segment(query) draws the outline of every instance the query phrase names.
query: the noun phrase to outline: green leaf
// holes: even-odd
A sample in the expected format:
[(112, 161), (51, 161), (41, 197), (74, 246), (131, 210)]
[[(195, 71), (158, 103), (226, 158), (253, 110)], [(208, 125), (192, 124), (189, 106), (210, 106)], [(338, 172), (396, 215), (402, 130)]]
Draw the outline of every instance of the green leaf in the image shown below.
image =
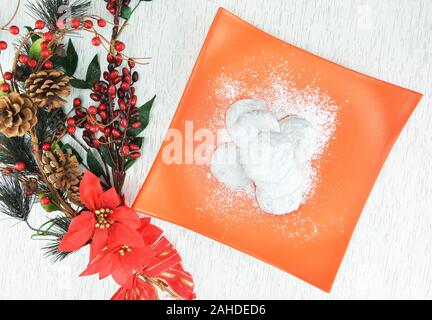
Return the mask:
[(78, 64), (78, 55), (71, 39), (70, 38), (68, 43), (67, 50), (67, 55), (64, 57), (55, 56), (53, 60), (53, 62), (57, 64), (63, 68), (68, 76), (73, 76), (77, 68)]
[(91, 89), (91, 86), (88, 85), (86, 81), (79, 79), (71, 79), (70, 82), (71, 86), (78, 89)]
[(141, 122), (141, 126), (135, 129), (129, 129), (127, 133), (131, 136), (136, 136), (140, 134), (148, 125), (150, 117), (150, 112), (156, 98), (156, 96), (154, 96), (154, 97), (139, 108), (140, 112), (140, 116), (136, 120)]
[(90, 88), (93, 84), (95, 82), (100, 80), (101, 76), (101, 70), (100, 65), (98, 59), (98, 55), (95, 55), (88, 67), (86, 75), (86, 79), (85, 81)]
[(103, 145), (101, 146), (100, 147), (100, 151), (102, 156), (104, 160), (110, 167), (114, 167), (114, 164), (112, 155), (108, 146), (107, 145)]
[[(37, 41), (38, 39), (42, 39), (41, 38), (39, 35), (35, 34), (31, 36), (31, 39), (33, 43)], [(34, 32), (34, 29), (29, 26), (25, 26), (25, 28), (29, 33)]]
[(103, 169), (100, 163), (94, 154), (92, 150), (89, 150), (87, 153), (87, 164), (91, 172), (95, 174), (95, 175), (99, 177), (103, 175)]
[(124, 19), (128, 20), (131, 16), (133, 11), (132, 10), (129, 6), (126, 5), (122, 7), (121, 13), (121, 17)]
[(30, 48), (29, 53), (30, 58), (35, 59), (39, 59), (41, 52), (42, 48), (41, 47), (41, 43), (45, 40), (40, 38), (34, 42), (33, 43)]

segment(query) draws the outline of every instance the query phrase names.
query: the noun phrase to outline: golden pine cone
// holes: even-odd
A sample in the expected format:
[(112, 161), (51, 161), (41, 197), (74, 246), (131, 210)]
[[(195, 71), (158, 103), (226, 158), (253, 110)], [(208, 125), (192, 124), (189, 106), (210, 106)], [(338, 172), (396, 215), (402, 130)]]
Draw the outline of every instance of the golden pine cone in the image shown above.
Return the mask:
[(8, 94), (0, 97), (0, 132), (9, 138), (13, 137), (22, 136), (33, 128), (37, 122), (36, 109), (31, 100), (26, 96), (15, 92), (11, 92)]
[(67, 102), (64, 98), (69, 96), (71, 92), (70, 78), (61, 70), (51, 69), (53, 70), (44, 70), (32, 73), (25, 82), (25, 90), (28, 95), (38, 107), (45, 107), (48, 111), (59, 108)]
[(75, 155), (65, 153), (60, 149), (56, 149), (53, 151), (47, 151), (43, 152), (42, 157), (43, 170), (46, 175), (48, 180), (56, 189), (69, 191), (73, 187), (79, 186), (80, 181), (82, 173), (79, 167), (78, 161)]

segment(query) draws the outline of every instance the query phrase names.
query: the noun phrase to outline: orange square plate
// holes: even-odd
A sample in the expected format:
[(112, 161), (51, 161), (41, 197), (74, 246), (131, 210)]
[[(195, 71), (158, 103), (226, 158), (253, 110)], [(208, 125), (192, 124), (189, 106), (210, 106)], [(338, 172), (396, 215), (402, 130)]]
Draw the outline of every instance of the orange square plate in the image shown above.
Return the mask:
[[(223, 9), (219, 9), (198, 58), (166, 138), (134, 205), (136, 210), (177, 224), (195, 231), (249, 254), (288, 272), (325, 291), (330, 290), (357, 221), (379, 172), (401, 130), (421, 98), (421, 94), (360, 74), (288, 44), (258, 29)], [(209, 173), (208, 158), (217, 143), (211, 136), (224, 126), (224, 118), (227, 108), (238, 99), (264, 98), (276, 114), (303, 112), (305, 107), (327, 127), (328, 139), (318, 159), (313, 162), (315, 173), (313, 190), (297, 211), (286, 215), (269, 215), (260, 210), (254, 199), (243, 194), (229, 191)]]

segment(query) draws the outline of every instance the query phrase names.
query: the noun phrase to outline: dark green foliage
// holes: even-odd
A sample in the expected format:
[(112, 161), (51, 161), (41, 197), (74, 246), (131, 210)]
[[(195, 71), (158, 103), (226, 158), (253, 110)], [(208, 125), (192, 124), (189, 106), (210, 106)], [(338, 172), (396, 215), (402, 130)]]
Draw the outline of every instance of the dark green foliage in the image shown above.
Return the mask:
[(66, 119), (66, 116), (64, 112), (61, 108), (54, 110), (50, 112), (47, 111), (42, 108), (38, 108), (37, 116), (38, 118), (38, 122), (36, 126), (36, 133), (38, 138), (41, 143), (45, 141), (51, 141), (53, 138), (57, 130), (64, 128), (64, 124)]
[(73, 18), (80, 17), (86, 14), (90, 6), (91, 1), (85, 0), (38, 0), (36, 1), (32, 1), (27, 3), (28, 14), (36, 20), (40, 19), (44, 21), (48, 26), (52, 30), (56, 28), (56, 21), (61, 18), (65, 17), (68, 18), (72, 17)]
[(87, 69), (86, 75), (86, 79), (84, 80), (79, 79), (75, 78), (71, 79), (70, 83), (74, 88), (83, 89), (91, 89), (93, 84), (97, 81), (99, 81), (101, 77), (101, 70), (97, 55), (96, 54), (90, 63)]
[(137, 120), (141, 122), (141, 126), (135, 129), (130, 129), (128, 130), (128, 134), (132, 136), (136, 136), (140, 134), (148, 125), (150, 117), (150, 112), (156, 98), (156, 95), (142, 106), (139, 108), (140, 112), (140, 116)]
[(0, 211), (1, 213), (16, 219), (23, 221), (27, 221), (30, 212), (33, 204), (33, 197), (29, 196), (26, 196), (24, 191), (18, 179), (14, 176), (0, 176)]
[[(58, 262), (62, 260), (68, 256), (72, 252), (59, 252), (58, 249), (61, 240), (66, 233), (68, 229), (71, 222), (71, 218), (67, 217), (56, 217), (43, 225), (40, 229), (41, 234), (36, 234), (42, 236), (46, 235), (51, 237), (48, 242), (42, 249), (44, 252), (44, 256), (50, 258), (52, 262)], [(42, 234), (45, 230), (46, 234)]]
[(32, 154), (32, 147), (31, 138), (27, 135), (20, 137), (8, 138), (2, 134), (0, 134), (0, 163), (10, 166), (13, 166), (16, 162), (21, 162), (25, 163), (26, 167), (24, 172), (27, 173), (33, 174), (37, 172), (37, 165)]

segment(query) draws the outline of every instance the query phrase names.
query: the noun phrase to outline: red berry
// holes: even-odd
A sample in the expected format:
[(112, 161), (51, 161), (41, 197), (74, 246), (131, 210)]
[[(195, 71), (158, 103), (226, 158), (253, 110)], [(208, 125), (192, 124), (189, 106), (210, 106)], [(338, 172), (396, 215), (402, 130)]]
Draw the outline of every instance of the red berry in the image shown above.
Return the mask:
[(34, 59), (29, 59), (27, 63), (27, 65), (31, 68), (35, 68), (37, 65), (37, 61)]
[(130, 68), (134, 68), (135, 66), (135, 61), (131, 59), (129, 59), (128, 62), (128, 64)]
[(74, 107), (78, 107), (82, 105), (81, 104), (82, 102), (80, 98), (75, 98), (73, 101), (73, 105)]
[(104, 27), (106, 26), (106, 22), (105, 20), (101, 18), (101, 19), (98, 20), (97, 23), (99, 27)]
[(134, 122), (131, 126), (133, 126), (131, 127), (135, 129), (140, 127), (141, 126), (141, 122), (139, 121)]
[(40, 54), (42, 58), (47, 58), (51, 55), (51, 51), (48, 49), (42, 49), (41, 52), (41, 54)]
[(124, 128), (127, 128), (128, 124), (128, 122), (126, 118), (124, 118), (120, 120), (120, 126)]
[(106, 109), (106, 105), (102, 103), (98, 106), (97, 110), (98, 108), (98, 111), (105, 111)]
[(35, 23), (35, 28), (40, 30), (44, 28), (45, 26), (45, 22), (41, 20), (37, 20)]
[(95, 46), (99, 46), (101, 43), (102, 42), (100, 38), (96, 36), (97, 37), (93, 37), (92, 40), (92, 44)]
[(92, 106), (88, 107), (88, 113), (92, 115), (95, 115), (97, 112), (97, 108), (95, 106)]
[(18, 59), (20, 63), (21, 62), (23, 64), (27, 64), (29, 60), (29, 57), (26, 55), (20, 55)]
[(101, 111), (100, 114), (99, 114), (102, 120), (106, 120), (107, 118), (107, 113), (105, 111)]
[(49, 198), (49, 197), (46, 196), (40, 199), (40, 201), (41, 205), (46, 206), (50, 204), (51, 202)]
[(130, 155), (130, 157), (134, 159), (138, 159), (141, 155), (141, 153), (139, 152), (132, 152)]
[(127, 82), (123, 82), (121, 85), (121, 89), (125, 91), (129, 89), (129, 84)]
[(11, 80), (12, 78), (12, 73), (10, 72), (5, 72), (4, 75), (4, 79), (7, 80)]
[(107, 62), (110, 63), (114, 62), (114, 60), (115, 60), (113, 55), (111, 53), (107, 55)]
[(91, 93), (90, 96), (90, 98), (94, 101), (99, 102), (100, 100), (100, 95), (95, 93)]
[(18, 35), (20, 31), (20, 29), (16, 26), (14, 25), (9, 28), (9, 32), (13, 35)]
[(75, 126), (76, 122), (75, 118), (71, 117), (67, 119), (67, 122), (68, 126), (72, 126), (71, 127)]
[(88, 129), (93, 133), (97, 133), (99, 130), (99, 126), (97, 124), (95, 124), (93, 125)]
[(25, 163), (21, 162), (18, 162), (14, 164), (14, 169), (17, 171), (22, 171), (24, 170), (26, 166)]
[(138, 151), (140, 149), (138, 145), (134, 144), (130, 144), (129, 147), (130, 149), (134, 151)]
[(108, 92), (111, 96), (115, 96), (115, 95), (117, 91), (116, 87), (114, 85), (110, 85), (108, 88)]
[(49, 42), (53, 40), (53, 34), (51, 32), (47, 32), (43, 34), (43, 36), (44, 40)]
[(118, 64), (118, 66), (122, 63), (123, 59), (121, 55), (122, 54), (117, 54), (115, 57), (115, 62), (117, 66)]
[(41, 49), (45, 49), (48, 48), (49, 42), (47, 41), (43, 41), (42, 43), (41, 41), (40, 47), (41, 45)]
[(67, 128), (67, 132), (72, 135), (76, 132), (76, 127), (74, 126), (68, 126)]
[(72, 28), (76, 29), (80, 27), (80, 20), (76, 19), (77, 18), (72, 18), (71, 20), (71, 24)]
[(117, 129), (112, 129), (112, 135), (114, 139), (116, 139), (120, 137), (121, 135), (120, 131)]
[(115, 49), (119, 52), (123, 51), (125, 49), (125, 45), (124, 43), (120, 41), (116, 41), (115, 44)]
[(10, 90), (10, 85), (6, 83), (2, 83), (0, 86), (0, 90), (5, 93), (9, 92)]
[(53, 62), (49, 60), (44, 63), (44, 68), (47, 69), (52, 69), (53, 67)]
[(42, 146), (42, 150), (46, 151), (50, 151), (51, 147), (51, 144), (49, 143), (44, 143)]
[(8, 44), (4, 41), (0, 41), (0, 50), (6, 50), (8, 46)]
[(91, 142), (93, 143), (93, 147), (95, 148), (99, 148), (100, 144), (99, 140), (97, 139), (95, 139)]
[(26, 196), (30, 196), (33, 195), (33, 191), (29, 190), (25, 190), (25, 194)]
[(93, 22), (90, 20), (85, 20), (83, 24), (84, 26), (84, 28), (89, 29), (91, 29), (93, 26)]
[(107, 137), (110, 135), (111, 131), (109, 128), (105, 128), (104, 131), (104, 135)]
[(119, 75), (119, 72), (116, 70), (112, 71), (112, 73), (111, 71), (110, 76), (112, 80), (116, 79)]
[(130, 151), (129, 147), (126, 145), (125, 144), (122, 148), (122, 151), (125, 156), (129, 155)]

